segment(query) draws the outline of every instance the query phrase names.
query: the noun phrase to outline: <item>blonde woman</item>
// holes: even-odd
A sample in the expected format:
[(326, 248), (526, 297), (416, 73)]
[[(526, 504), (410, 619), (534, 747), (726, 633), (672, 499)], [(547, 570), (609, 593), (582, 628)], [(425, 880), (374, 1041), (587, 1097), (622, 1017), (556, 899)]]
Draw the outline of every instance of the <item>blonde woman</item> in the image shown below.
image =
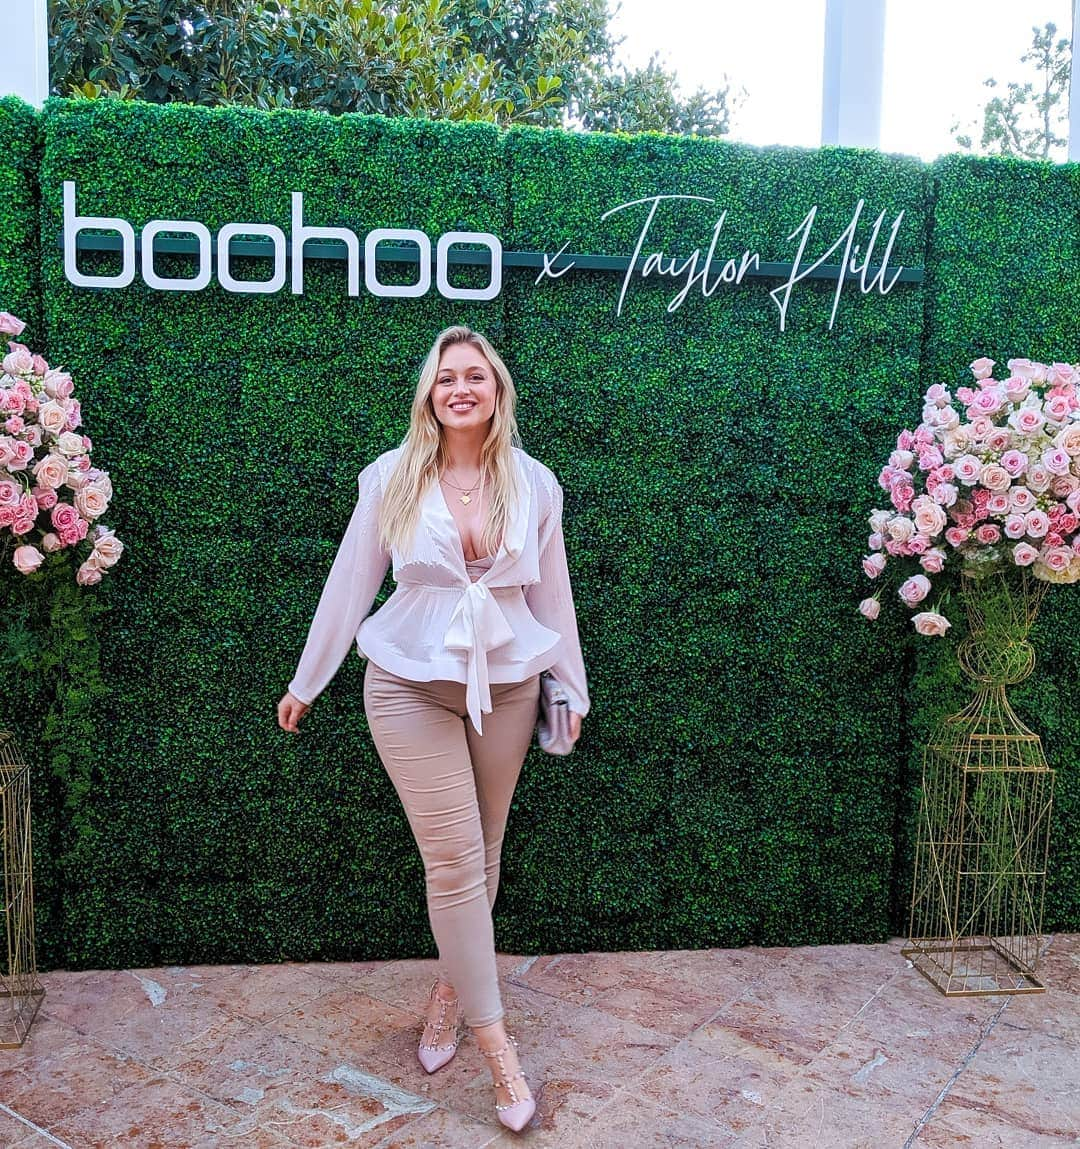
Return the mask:
[[(323, 590), (295, 676), (278, 706), (279, 725), (291, 733), (339, 668), (354, 641), (365, 658), (364, 705), (375, 746), (402, 802), (424, 863), (428, 914), (440, 958), (417, 1056), (428, 1073), (447, 1063), (457, 1050), (459, 1018), (471, 1028), (493, 1074), (498, 1120), (517, 1132), (529, 1122), (536, 1107), (517, 1058), (515, 1037), (507, 1032), (497, 979), (491, 910), (497, 894), (503, 836), (513, 791), (537, 720), (540, 672), (550, 668), (567, 691), (574, 740), (590, 707), (561, 528), (562, 490), (551, 470), (520, 449), (515, 415), (516, 391), (504, 362), (484, 336), (461, 325), (440, 332), (422, 367), (405, 440), (361, 471), (357, 504)], [(378, 612), (367, 616), (391, 562), (397, 589)]]

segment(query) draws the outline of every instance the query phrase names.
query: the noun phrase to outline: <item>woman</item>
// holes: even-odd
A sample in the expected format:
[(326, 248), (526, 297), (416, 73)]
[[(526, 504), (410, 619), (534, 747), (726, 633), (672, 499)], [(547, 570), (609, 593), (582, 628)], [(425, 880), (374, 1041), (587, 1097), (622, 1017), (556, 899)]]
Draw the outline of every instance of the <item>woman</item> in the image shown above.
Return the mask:
[[(457, 1050), (459, 1012), (474, 1033), (494, 1078), (497, 1116), (516, 1132), (530, 1120), (536, 1107), (517, 1059), (515, 1038), (505, 1030), (496, 970), (491, 911), (497, 892), (503, 835), (513, 791), (538, 717), (539, 673), (549, 667), (567, 691), (574, 740), (590, 707), (561, 529), (562, 490), (551, 471), (518, 447), (514, 384), (503, 361), (485, 337), (462, 325), (441, 331), (422, 368), (405, 441), (360, 472), (358, 501), (323, 590), (295, 676), (278, 707), (279, 725), (291, 732), (336, 672), (354, 640), (367, 662), (364, 683), (365, 711), (376, 748), (403, 804), (424, 862), (429, 920), (439, 951), (438, 976), (431, 989), (418, 1058), (429, 1073), (447, 1063)], [(397, 588), (379, 611), (366, 618), (391, 561)]]

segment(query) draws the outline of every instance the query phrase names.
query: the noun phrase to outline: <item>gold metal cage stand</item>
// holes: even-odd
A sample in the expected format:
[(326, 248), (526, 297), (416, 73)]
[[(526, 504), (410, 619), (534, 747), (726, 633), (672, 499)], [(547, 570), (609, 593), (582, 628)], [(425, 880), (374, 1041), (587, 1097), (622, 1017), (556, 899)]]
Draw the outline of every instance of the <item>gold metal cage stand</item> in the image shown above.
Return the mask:
[(38, 981), (35, 958), (31, 836), (30, 769), (23, 761), (13, 737), (9, 732), (0, 731), (0, 856), (3, 868), (3, 887), (6, 930), (6, 964), (0, 966), (0, 1049), (18, 1048), (25, 1040), (44, 991)]
[(924, 753), (921, 803), (918, 820), (909, 943), (902, 951), (922, 974), (948, 996), (1044, 992), (1038, 973), (1054, 773), (1047, 765), (1040, 738), (1020, 721), (1006, 698), (1004, 687), (1024, 680), (1034, 667), (1034, 653), (1026, 638), (1046, 586), (1024, 573), (1019, 583), (1011, 583), (1003, 572), (995, 572), (977, 579), (965, 574), (961, 593), (969, 616), (970, 633), (957, 652), (962, 667), (977, 683), (974, 699), (963, 710), (940, 723)]

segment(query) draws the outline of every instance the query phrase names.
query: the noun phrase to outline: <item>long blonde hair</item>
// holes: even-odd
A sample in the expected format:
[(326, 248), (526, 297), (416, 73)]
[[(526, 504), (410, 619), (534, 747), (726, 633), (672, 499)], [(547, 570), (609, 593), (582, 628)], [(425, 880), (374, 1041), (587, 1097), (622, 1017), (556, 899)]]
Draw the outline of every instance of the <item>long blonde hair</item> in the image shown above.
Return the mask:
[(403, 450), (385, 488), (379, 520), (380, 543), (386, 549), (406, 549), (412, 541), (419, 518), (421, 501), (430, 486), (438, 481), (439, 472), (447, 461), (441, 423), (436, 419), (430, 397), (437, 378), (440, 359), (445, 349), (458, 342), (469, 342), (483, 354), (494, 372), (496, 383), (495, 407), (488, 434), (481, 449), (481, 468), (486, 471), (485, 488), (489, 495), (488, 511), (481, 535), (482, 553), (494, 555), (515, 512), (519, 492), (513, 447), (521, 445), (515, 416), (516, 392), (510, 373), (501, 357), (482, 334), (460, 324), (441, 330), (425, 359), (412, 403), (409, 429), (402, 443)]

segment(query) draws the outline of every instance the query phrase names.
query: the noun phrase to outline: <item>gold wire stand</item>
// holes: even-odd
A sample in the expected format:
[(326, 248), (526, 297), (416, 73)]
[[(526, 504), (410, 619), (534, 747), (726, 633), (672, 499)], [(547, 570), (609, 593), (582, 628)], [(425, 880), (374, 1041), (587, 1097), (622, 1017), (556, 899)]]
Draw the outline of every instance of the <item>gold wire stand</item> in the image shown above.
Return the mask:
[(1046, 991), (1038, 973), (1054, 776), (1045, 759), (1040, 738), (1020, 721), (1006, 698), (1004, 687), (1024, 680), (1034, 667), (1034, 653), (1026, 638), (1047, 585), (1024, 573), (1016, 586), (1000, 571), (978, 577), (964, 575), (962, 593), (969, 616), (970, 634), (957, 651), (961, 666), (978, 684), (969, 706), (941, 722), (925, 751), (908, 946), (902, 950), (916, 968), (947, 996), (1036, 993)]
[(19, 1048), (25, 1041), (44, 992), (38, 981), (35, 958), (31, 839), (30, 770), (22, 761), (11, 733), (0, 731), (0, 856), (3, 866), (6, 933), (6, 965), (0, 968), (0, 1049)]

